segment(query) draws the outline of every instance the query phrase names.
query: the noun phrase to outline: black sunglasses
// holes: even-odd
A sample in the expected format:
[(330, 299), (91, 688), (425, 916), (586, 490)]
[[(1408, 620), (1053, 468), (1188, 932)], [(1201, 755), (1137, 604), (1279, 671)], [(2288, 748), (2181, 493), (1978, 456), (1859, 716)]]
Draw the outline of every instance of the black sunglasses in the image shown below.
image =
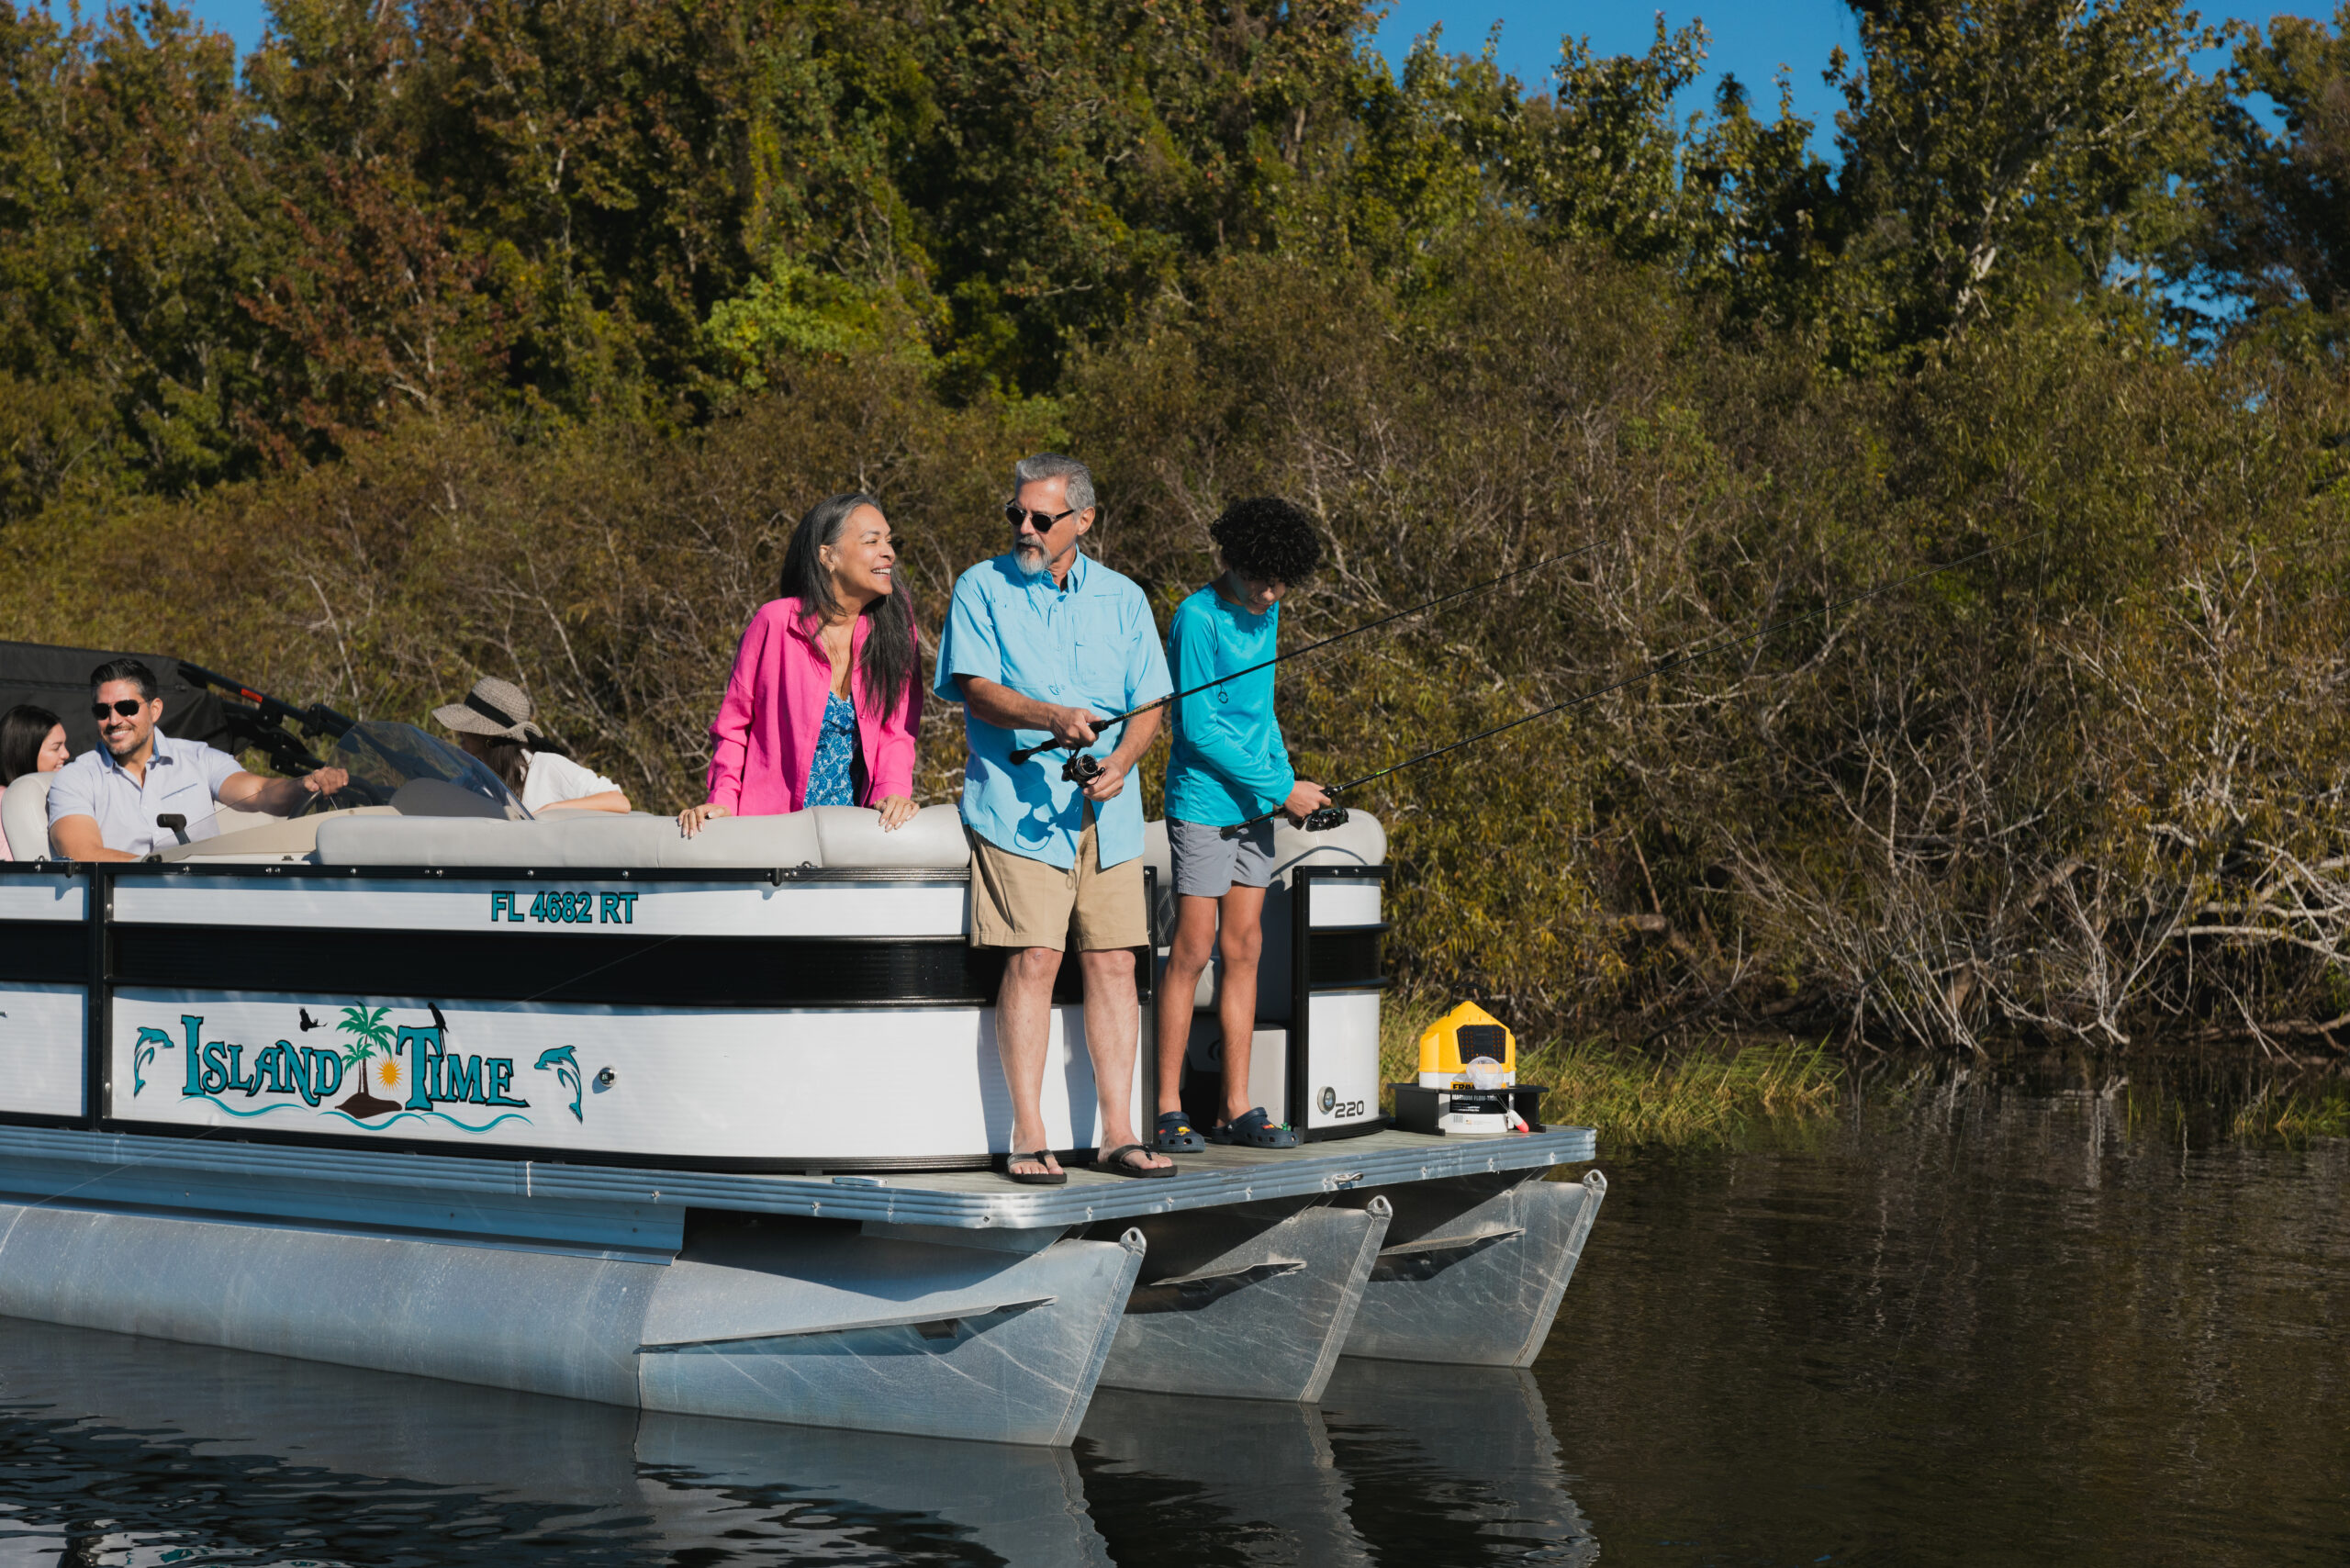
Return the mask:
[(91, 710), (94, 719), (103, 722), (110, 712), (124, 717), (136, 716), (146, 705), (143, 700), (120, 700), (110, 704), (102, 702), (94, 703)]
[(1030, 511), (1015, 502), (1006, 502), (1003, 510), (1007, 522), (1016, 529), (1025, 518), (1040, 532), (1046, 532), (1060, 521), (1073, 515), (1081, 509), (1069, 509), (1058, 513), (1047, 513), (1041, 511)]

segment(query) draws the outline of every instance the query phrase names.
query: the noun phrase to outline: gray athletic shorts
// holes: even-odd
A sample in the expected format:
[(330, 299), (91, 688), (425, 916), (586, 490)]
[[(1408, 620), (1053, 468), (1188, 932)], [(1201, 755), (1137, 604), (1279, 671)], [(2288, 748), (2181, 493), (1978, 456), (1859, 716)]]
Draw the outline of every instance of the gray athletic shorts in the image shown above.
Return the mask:
[(1167, 822), (1175, 890), (1178, 895), (1219, 898), (1235, 886), (1259, 888), (1268, 886), (1273, 867), (1273, 824), (1270, 822), (1257, 823), (1237, 836), (1226, 839), (1221, 827), (1193, 823), (1169, 817)]

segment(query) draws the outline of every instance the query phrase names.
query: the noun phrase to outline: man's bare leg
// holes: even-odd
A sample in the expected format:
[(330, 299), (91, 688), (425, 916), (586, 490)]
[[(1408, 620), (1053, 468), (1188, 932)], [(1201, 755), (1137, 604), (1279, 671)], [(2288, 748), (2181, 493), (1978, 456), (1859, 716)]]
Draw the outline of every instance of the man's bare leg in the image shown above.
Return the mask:
[[(1049, 1146), (1041, 1114), (1041, 1090), (1048, 1054), (1052, 1003), (1051, 991), (1064, 955), (1058, 950), (1042, 946), (1008, 951), (995, 1014), (999, 1051), (1013, 1109), (1013, 1153), (1024, 1155)], [(1048, 1151), (1040, 1161), (1014, 1160), (1013, 1170), (1033, 1166), (1051, 1173), (1062, 1169)], [(1134, 991), (1129, 970), (1129, 1007)]]
[(1132, 951), (1121, 948), (1082, 951), (1079, 954), (1085, 988), (1086, 1038), (1097, 1086), (1101, 1151), (1143, 1142), (1146, 1153), (1125, 1156), (1124, 1162), (1138, 1169), (1171, 1165), (1172, 1161), (1148, 1150), (1148, 1144), (1136, 1137), (1130, 1116), (1137, 1043), (1139, 1011)]
[(1261, 918), (1266, 889), (1234, 886), (1218, 902), (1221, 918), (1218, 937), (1222, 957), (1218, 1013), (1223, 1036), (1223, 1122), (1229, 1124), (1253, 1108), (1249, 1081), (1262, 937)]
[(1183, 1060), (1194, 1012), (1194, 1001), (1200, 976), (1206, 968), (1215, 942), (1216, 901), (1198, 895), (1178, 896), (1176, 927), (1158, 1002), (1159, 1022), (1157, 1073), (1158, 1114), (1181, 1112), (1181, 1087)]

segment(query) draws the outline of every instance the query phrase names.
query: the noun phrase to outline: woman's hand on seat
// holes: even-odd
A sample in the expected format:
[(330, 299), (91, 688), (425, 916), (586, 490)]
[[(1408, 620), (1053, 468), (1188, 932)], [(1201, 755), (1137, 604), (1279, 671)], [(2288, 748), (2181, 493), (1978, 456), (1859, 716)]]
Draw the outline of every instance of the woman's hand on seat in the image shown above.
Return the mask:
[(884, 799), (878, 806), (883, 832), (894, 831), (912, 820), (919, 809), (915, 801), (907, 796), (894, 795)]
[(683, 836), (688, 839), (697, 835), (707, 822), (733, 814), (725, 807), (713, 802), (690, 807), (680, 812), (677, 819)]

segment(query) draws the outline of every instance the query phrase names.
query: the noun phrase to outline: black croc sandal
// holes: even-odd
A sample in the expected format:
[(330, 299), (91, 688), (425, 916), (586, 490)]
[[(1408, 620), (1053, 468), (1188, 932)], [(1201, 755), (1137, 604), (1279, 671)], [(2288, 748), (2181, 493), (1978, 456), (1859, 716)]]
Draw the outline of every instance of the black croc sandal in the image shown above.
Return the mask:
[(1099, 1172), (1139, 1179), (1169, 1179), (1178, 1173), (1178, 1168), (1171, 1162), (1162, 1167), (1139, 1166), (1129, 1162), (1125, 1157), (1132, 1155), (1147, 1156), (1151, 1151), (1139, 1143), (1131, 1143), (1099, 1153), (1091, 1168)]
[(1057, 1171), (1046, 1170), (1031, 1173), (1023, 1173), (1011, 1169), (1012, 1164), (1027, 1163), (1043, 1164), (1050, 1156), (1051, 1150), (1040, 1149), (1031, 1154), (1013, 1153), (1008, 1157), (1004, 1175), (1012, 1182), (1019, 1184), (1043, 1186), (1060, 1186), (1066, 1184), (1068, 1179), (1066, 1170)]
[(1271, 1124), (1266, 1112), (1260, 1107), (1252, 1109), (1233, 1121), (1211, 1129), (1206, 1137), (1214, 1143), (1268, 1149), (1294, 1148), (1300, 1144), (1297, 1134), (1292, 1129)]
[(1156, 1151), (1160, 1153), (1202, 1152), (1207, 1147), (1205, 1139), (1192, 1127), (1182, 1112), (1160, 1114), (1157, 1119), (1155, 1137)]

